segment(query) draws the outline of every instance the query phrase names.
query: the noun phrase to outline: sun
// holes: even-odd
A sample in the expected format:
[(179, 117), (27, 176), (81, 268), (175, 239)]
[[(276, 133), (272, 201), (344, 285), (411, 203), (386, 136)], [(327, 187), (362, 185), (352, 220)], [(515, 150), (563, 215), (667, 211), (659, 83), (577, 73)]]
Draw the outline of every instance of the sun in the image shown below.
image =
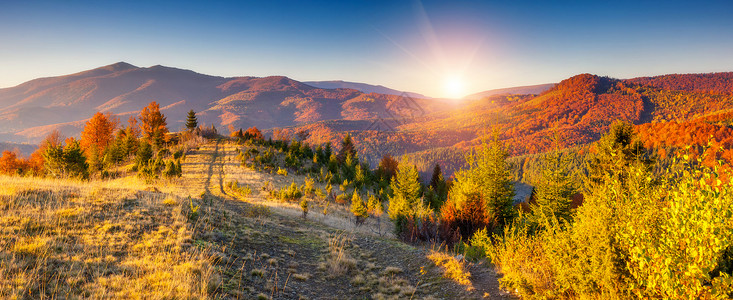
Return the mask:
[(443, 95), (448, 98), (455, 99), (462, 98), (465, 94), (465, 90), (464, 83), (461, 77), (457, 76), (446, 76), (443, 80)]

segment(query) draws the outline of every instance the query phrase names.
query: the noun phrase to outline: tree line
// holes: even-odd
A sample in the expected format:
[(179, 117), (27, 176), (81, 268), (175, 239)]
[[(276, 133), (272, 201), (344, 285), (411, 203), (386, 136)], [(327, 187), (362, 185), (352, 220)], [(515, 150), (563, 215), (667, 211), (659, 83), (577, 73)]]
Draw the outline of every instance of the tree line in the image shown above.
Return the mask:
[[(115, 169), (125, 162), (133, 162), (130, 171), (136, 172), (148, 181), (161, 175), (168, 177), (180, 177), (182, 173), (181, 167), (182, 151), (171, 153), (168, 149), (171, 143), (166, 116), (161, 113), (159, 104), (154, 101), (143, 108), (138, 116), (130, 116), (125, 126), (121, 125), (119, 118), (111, 113), (96, 112), (85, 124), (78, 140), (73, 137), (64, 138), (56, 129), (47, 135), (39, 145), (38, 149), (27, 158), (23, 158), (12, 152), (6, 150), (0, 158), (0, 172), (11, 175), (44, 176), (84, 179), (95, 177), (107, 178), (115, 175)], [(186, 124), (187, 130), (176, 137), (184, 139), (199, 133), (202, 129), (198, 127), (195, 112), (190, 110)]]

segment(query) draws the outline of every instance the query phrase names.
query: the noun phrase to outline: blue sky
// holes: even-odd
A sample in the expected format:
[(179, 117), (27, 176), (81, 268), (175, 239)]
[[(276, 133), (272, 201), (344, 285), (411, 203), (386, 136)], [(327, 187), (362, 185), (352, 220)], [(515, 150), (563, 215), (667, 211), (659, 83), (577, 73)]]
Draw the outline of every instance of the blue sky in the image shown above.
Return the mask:
[(224, 76), (252, 76), (285, 75), (298, 80), (343, 80), (369, 83), (436, 96), (453, 96), (497, 88), (554, 82), (584, 72), (621, 78), (673, 73), (733, 71), (733, 1), (704, 1), (700, 3), (669, 1), (421, 1), (154, 1), (11, 1), (0, 2), (0, 87), (9, 87), (37, 77), (63, 75), (122, 61), (145, 67), (158, 64), (194, 70), (201, 73)]

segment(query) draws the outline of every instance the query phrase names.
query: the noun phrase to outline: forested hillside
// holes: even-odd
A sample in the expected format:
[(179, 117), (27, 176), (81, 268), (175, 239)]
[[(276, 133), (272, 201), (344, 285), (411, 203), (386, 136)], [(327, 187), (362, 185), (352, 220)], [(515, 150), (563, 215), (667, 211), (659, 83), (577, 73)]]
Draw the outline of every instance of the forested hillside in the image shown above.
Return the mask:
[[(715, 139), (726, 140), (733, 101), (732, 73), (680, 74), (622, 80), (588, 74), (574, 76), (554, 85), (543, 85), (539, 95), (494, 95), (478, 99), (453, 100), (428, 99), (362, 92), (351, 89), (329, 89), (317, 88), (282, 76), (225, 78), (200, 74), (191, 71), (159, 66), (145, 68), (120, 63), (70, 75), (33, 80), (15, 87), (0, 90), (0, 133), (5, 140), (35, 143), (55, 129), (66, 135), (78, 137), (88, 117), (98, 111), (116, 114), (123, 120), (134, 114), (146, 103), (156, 100), (168, 116), (172, 131), (181, 130), (188, 109), (196, 110), (201, 123), (225, 133), (243, 128), (258, 127), (269, 137), (294, 136), (302, 131), (310, 144), (338, 143), (347, 133), (351, 135), (362, 158), (375, 167), (382, 155), (405, 156), (417, 165), (424, 177), (436, 162), (442, 164), (448, 176), (463, 165), (462, 153), (497, 135), (512, 156), (542, 153), (555, 146), (562, 148), (584, 145), (597, 140), (615, 119), (641, 126), (640, 133), (651, 132), (648, 128), (661, 128), (664, 132), (680, 126), (663, 123), (674, 122), (715, 132)], [(657, 132), (649, 143), (680, 146), (678, 137), (668, 141)], [(705, 140), (710, 136), (696, 131), (696, 139)]]

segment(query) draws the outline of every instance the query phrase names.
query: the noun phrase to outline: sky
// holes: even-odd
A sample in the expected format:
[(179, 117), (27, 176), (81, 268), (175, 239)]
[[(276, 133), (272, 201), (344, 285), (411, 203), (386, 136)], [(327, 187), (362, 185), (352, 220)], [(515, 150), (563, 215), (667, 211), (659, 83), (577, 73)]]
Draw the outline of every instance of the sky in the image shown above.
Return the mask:
[(582, 72), (618, 78), (627, 78), (675, 73), (695, 73), (733, 71), (733, 1), (364, 1), (65, 1), (3, 0), (0, 4), (0, 87), (10, 87), (35, 78), (64, 75), (123, 61), (142, 67), (160, 64), (218, 76), (257, 76), (284, 75), (300, 81), (321, 80), (341, 80), (383, 85), (398, 90), (416, 92), (435, 97), (458, 97), (490, 89), (557, 82)]

